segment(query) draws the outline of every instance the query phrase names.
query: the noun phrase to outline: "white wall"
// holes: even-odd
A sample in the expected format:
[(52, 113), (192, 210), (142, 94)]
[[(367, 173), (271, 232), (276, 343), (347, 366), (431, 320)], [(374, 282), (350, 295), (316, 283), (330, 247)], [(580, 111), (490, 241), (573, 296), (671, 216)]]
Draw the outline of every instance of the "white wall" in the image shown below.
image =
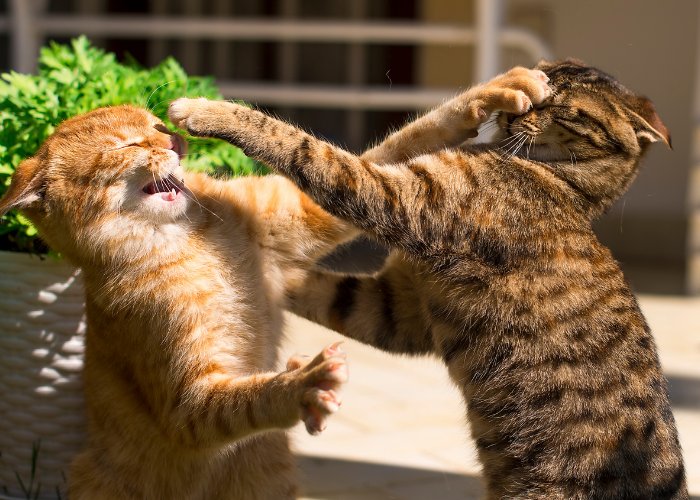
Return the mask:
[(657, 0), (509, 0), (509, 9), (527, 11), (528, 7), (544, 11), (550, 19), (551, 34), (547, 32), (555, 57), (577, 57), (612, 74), (628, 87), (651, 98), (672, 136), (673, 152), (654, 144), (643, 164), (642, 171), (628, 193), (598, 225), (599, 234), (624, 264), (654, 267), (671, 272), (675, 268), (683, 272), (685, 268), (687, 229), (689, 211), (688, 184), (691, 160), (696, 79), (697, 41), (700, 3), (694, 0), (661, 1)]

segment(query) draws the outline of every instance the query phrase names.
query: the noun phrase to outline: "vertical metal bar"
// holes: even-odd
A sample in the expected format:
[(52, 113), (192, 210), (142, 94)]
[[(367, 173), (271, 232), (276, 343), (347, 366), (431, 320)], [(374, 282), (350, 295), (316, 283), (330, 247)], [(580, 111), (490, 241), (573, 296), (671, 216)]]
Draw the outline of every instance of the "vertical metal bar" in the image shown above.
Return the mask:
[[(79, 15), (97, 15), (105, 13), (105, 0), (77, 0), (75, 7)], [(91, 36), (89, 41), (99, 46), (103, 46), (104, 38), (96, 36)]]
[(77, 0), (75, 6), (79, 14), (92, 15), (96, 15), (105, 12), (105, 0)]
[(499, 34), (501, 19), (501, 0), (476, 0), (476, 27), (477, 39), (475, 65), (476, 65), (474, 74), (477, 82), (483, 82), (495, 76), (500, 70), (500, 57)]
[(37, 59), (39, 51), (41, 33), (39, 33), (35, 18), (36, 10), (41, 7), (42, 1), (30, 0), (11, 0), (9, 4), (10, 32), (11, 58), (10, 65), (13, 70), (23, 73), (32, 73), (36, 71)]
[[(278, 60), (278, 72), (281, 81), (285, 83), (295, 82), (298, 74), (298, 56), (299, 52), (298, 47), (298, 42), (293, 41), (289, 42), (282, 42), (280, 45), (280, 56)], [(280, 3), (281, 16), (285, 21), (289, 20), (293, 20), (297, 18), (299, 13), (299, 5), (298, 0), (287, 0)]]
[[(293, 84), (297, 81), (299, 64), (299, 46), (297, 41), (286, 41), (279, 44), (279, 56), (277, 60), (278, 79), (285, 84)], [(280, 15), (286, 21), (293, 21), (299, 16), (299, 4), (298, 0), (285, 0), (280, 3)], [(288, 107), (283, 107), (280, 110), (288, 120), (296, 121), (297, 114), (295, 109)]]
[[(153, 66), (164, 60), (167, 55), (167, 40), (160, 38), (153, 38), (148, 41), (148, 65)], [(151, 0), (151, 14), (155, 19), (169, 13), (168, 4), (168, 0)]]
[[(217, 79), (224, 79), (230, 76), (231, 72), (230, 70), (233, 63), (232, 59), (231, 40), (218, 40), (214, 42), (212, 59), (213, 71)], [(214, 12), (217, 18), (229, 18), (233, 11), (235, 1), (233, 0), (215, 2), (214, 7)]]
[[(353, 43), (348, 46), (349, 53), (347, 62), (349, 83), (353, 87), (359, 87), (365, 83), (366, 79), (366, 70), (367, 50), (365, 44), (357, 43)], [(365, 111), (358, 109), (351, 109), (346, 111), (346, 127), (347, 141), (348, 145), (351, 149), (359, 152), (364, 145), (365, 125)], [(351, 19), (358, 21), (363, 19), (366, 15), (366, 0), (356, 0), (351, 3)]]
[[(182, 63), (187, 72), (191, 74), (201, 74), (201, 51), (202, 43), (198, 40), (185, 40), (179, 44)], [(200, 2), (185, 0), (183, 14), (188, 20), (202, 15), (202, 6)]]

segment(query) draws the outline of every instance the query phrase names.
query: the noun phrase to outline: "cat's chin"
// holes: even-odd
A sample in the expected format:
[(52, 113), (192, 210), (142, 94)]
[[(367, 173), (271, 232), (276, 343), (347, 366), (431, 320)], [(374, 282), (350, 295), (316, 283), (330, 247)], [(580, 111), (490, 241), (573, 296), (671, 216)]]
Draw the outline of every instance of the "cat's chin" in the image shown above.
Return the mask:
[(567, 161), (573, 161), (575, 157), (571, 151), (561, 145), (553, 144), (542, 144), (529, 148), (531, 149), (523, 148), (517, 156), (530, 160), (542, 162)]

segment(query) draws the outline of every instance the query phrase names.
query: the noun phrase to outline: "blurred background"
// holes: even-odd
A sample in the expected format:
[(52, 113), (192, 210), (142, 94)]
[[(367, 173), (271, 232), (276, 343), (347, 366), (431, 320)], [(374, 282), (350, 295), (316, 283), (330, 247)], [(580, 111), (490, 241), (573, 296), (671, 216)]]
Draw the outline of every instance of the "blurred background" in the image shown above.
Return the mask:
[(226, 97), (244, 99), (354, 151), (360, 151), (414, 115), (478, 81), (482, 81), (516, 64), (532, 65), (542, 58), (577, 57), (614, 75), (628, 87), (651, 98), (673, 137), (673, 152), (657, 144), (651, 148), (640, 175), (628, 193), (596, 226), (601, 239), (612, 249), (637, 292), (700, 294), (700, 170), (697, 147), (700, 142), (699, 49), (700, 1), (676, 0), (672, 3), (653, 0), (421, 0), (29, 0), (0, 0), (0, 69), (33, 72), (39, 47), (49, 40), (65, 41), (79, 34), (86, 34), (94, 43), (116, 53), (121, 59), (132, 57), (144, 65), (153, 65), (169, 55), (176, 56), (189, 74), (213, 75)]

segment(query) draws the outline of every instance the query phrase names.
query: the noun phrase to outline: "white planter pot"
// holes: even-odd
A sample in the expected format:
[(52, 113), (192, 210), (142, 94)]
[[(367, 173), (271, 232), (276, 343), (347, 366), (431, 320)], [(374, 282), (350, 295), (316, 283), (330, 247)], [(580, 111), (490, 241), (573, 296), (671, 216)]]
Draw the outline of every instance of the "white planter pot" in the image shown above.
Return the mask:
[[(66, 498), (66, 480), (69, 464), (86, 439), (82, 379), (85, 325), (84, 318), (84, 298), (80, 272), (63, 261), (50, 258), (44, 260), (21, 253), (0, 252), (0, 498), (29, 498), (28, 491), (31, 487), (31, 499), (40, 487), (39, 498)], [(33, 483), (30, 487), (33, 461), (36, 465)]]

